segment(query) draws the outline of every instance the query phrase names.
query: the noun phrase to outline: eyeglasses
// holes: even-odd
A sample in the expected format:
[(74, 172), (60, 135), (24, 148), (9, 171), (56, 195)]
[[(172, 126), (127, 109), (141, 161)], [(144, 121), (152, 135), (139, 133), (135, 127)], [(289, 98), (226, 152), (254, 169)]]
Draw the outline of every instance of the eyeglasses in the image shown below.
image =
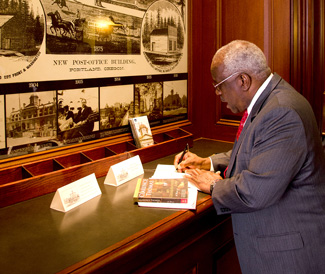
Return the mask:
[(215, 89), (220, 89), (218, 87), (223, 83), (235, 75), (240, 73), (241, 72), (236, 72), (232, 74), (220, 82), (216, 84), (212, 83), (212, 84)]

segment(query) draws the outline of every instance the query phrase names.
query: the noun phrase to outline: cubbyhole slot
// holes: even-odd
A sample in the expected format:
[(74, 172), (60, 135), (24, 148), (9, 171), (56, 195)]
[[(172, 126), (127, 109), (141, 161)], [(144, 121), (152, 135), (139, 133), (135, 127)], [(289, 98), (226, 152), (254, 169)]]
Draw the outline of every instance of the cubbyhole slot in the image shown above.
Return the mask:
[(106, 147), (115, 153), (118, 154), (127, 152), (132, 151), (138, 148), (133, 144), (129, 142), (124, 142), (126, 143), (120, 143)]
[(30, 172), (33, 176), (36, 176), (60, 170), (65, 168), (59, 163), (55, 160), (51, 159), (50, 160), (46, 160), (41, 162), (37, 162), (26, 165), (24, 165), (24, 168)]
[(172, 137), (164, 133), (161, 134), (153, 135), (154, 143), (160, 143), (173, 139)]
[(105, 147), (101, 147), (99, 148), (87, 151), (83, 151), (83, 154), (87, 156), (89, 158), (94, 161), (97, 160), (104, 158), (105, 158), (116, 155), (117, 154), (110, 150)]
[(59, 163), (64, 167), (66, 168), (90, 162), (92, 160), (82, 153), (74, 153), (76, 154), (72, 154), (56, 158), (55, 160)]
[(16, 167), (7, 169), (0, 171), (0, 185), (17, 181), (32, 177), (32, 174), (29, 172), (23, 167), (19, 166), (20, 167)]
[(174, 138), (178, 138), (190, 135), (188, 133), (182, 130), (177, 129), (175, 130), (169, 131), (164, 134), (166, 134), (171, 137)]

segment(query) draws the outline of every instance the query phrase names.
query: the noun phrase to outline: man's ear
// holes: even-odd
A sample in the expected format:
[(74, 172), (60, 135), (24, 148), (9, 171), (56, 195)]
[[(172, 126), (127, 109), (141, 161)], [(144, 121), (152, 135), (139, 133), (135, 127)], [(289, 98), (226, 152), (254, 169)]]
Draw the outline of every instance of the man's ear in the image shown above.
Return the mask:
[(241, 86), (243, 90), (248, 91), (251, 86), (252, 83), (251, 78), (248, 74), (244, 73), (242, 73), (239, 78), (241, 82)]

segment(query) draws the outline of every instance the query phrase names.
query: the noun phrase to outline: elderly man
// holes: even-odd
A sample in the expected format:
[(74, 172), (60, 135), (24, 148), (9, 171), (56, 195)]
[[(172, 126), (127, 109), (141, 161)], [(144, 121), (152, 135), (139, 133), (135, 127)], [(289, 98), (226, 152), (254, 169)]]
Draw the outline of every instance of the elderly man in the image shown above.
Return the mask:
[(216, 92), (234, 113), (245, 112), (232, 151), (214, 155), (209, 158), (202, 158), (190, 152), (186, 153), (183, 161), (179, 164), (180, 154), (175, 157), (174, 165), (181, 171), (186, 171), (186, 177), (201, 190), (212, 195), (213, 203), (218, 214), (232, 213), (233, 232), (240, 265), (244, 274), (290, 273), (309, 274), (324, 273), (325, 269), (325, 177), (325, 161), (319, 133), (312, 109), (306, 99), (296, 91), (277, 74), (272, 74), (262, 51), (255, 45), (246, 41), (237, 40), (226, 45), (217, 51), (212, 61), (211, 72)]

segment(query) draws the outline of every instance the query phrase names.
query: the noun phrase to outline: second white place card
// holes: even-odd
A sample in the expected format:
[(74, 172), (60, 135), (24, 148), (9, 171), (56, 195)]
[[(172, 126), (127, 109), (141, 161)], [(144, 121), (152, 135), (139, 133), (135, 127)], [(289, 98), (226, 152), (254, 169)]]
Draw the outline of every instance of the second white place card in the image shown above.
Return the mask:
[(144, 172), (142, 164), (139, 156), (138, 155), (111, 166), (110, 168), (105, 179), (105, 180), (104, 184), (117, 186), (126, 182), (134, 178), (143, 174), (144, 174)]

